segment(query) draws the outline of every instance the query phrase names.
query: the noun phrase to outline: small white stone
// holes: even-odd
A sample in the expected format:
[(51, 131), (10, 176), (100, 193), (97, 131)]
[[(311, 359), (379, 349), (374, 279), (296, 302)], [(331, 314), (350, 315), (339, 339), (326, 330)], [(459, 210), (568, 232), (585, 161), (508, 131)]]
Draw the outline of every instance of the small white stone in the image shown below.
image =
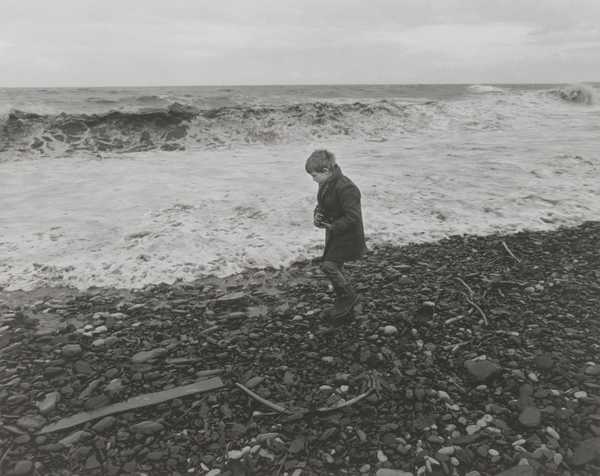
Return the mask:
[(525, 444), (526, 442), (526, 440), (524, 439), (519, 439), (512, 443), (513, 446), (521, 446)]
[(587, 392), (583, 391), (576, 391), (573, 396), (577, 399), (581, 399), (589, 397), (588, 396)]
[(446, 446), (448, 447), (443, 447), (438, 450), (438, 453), (449, 456), (454, 454), (455, 448), (452, 446)]
[(491, 448), (488, 450), (488, 454), (493, 457), (496, 457), (500, 455), (500, 453), (496, 450)]
[(438, 393), (438, 398), (445, 401), (449, 401), (451, 400), (449, 395), (447, 392), (440, 390), (436, 393)]
[(228, 453), (228, 458), (233, 460), (237, 460), (241, 459), (243, 455), (242, 451), (236, 450), (230, 450)]
[(378, 450), (377, 453), (377, 458), (380, 463), (384, 463), (388, 461), (388, 458), (382, 450)]
[(538, 376), (533, 372), (530, 372), (528, 375), (529, 379), (533, 382), (538, 382), (539, 380)]
[(331, 356), (325, 356), (320, 359), (324, 362), (328, 363), (332, 363), (334, 360), (335, 359)]
[(563, 458), (562, 454), (558, 453), (555, 453), (553, 457), (553, 459), (554, 463), (558, 466), (563, 462)]
[(270, 460), (272, 461), (275, 459), (275, 455), (270, 451), (264, 448), (261, 448), (259, 451), (259, 456)]
[(328, 391), (332, 391), (333, 389), (334, 388), (328, 385), (322, 385), (319, 387), (319, 391), (327, 392)]
[(349, 386), (347, 385), (341, 385), (339, 388), (339, 389), (341, 393), (345, 393), (348, 392), (349, 388)]
[(98, 334), (103, 333), (108, 331), (108, 329), (106, 326), (102, 325), (95, 328), (92, 333), (94, 334)]
[(450, 460), (452, 465), (456, 467), (460, 465), (460, 462), (456, 457), (452, 456)]
[(551, 427), (547, 427), (546, 430), (547, 433), (553, 438), (557, 440), (561, 439), (560, 438), (560, 435)]
[(472, 435), (480, 430), (480, 426), (476, 425), (468, 425), (466, 428), (467, 433), (468, 435)]
[(398, 333), (398, 329), (394, 326), (390, 325), (387, 325), (383, 327), (382, 330), (385, 335), (393, 335)]

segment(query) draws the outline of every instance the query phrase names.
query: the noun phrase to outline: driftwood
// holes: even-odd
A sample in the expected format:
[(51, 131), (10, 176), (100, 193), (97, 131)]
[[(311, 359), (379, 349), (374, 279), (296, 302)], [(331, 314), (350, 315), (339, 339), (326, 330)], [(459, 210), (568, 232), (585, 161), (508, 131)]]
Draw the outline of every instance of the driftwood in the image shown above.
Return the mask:
[(319, 408), (316, 412), (323, 413), (339, 410), (350, 406), (360, 401), (370, 395), (375, 389), (371, 388), (364, 393), (350, 400), (349, 400), (342, 404), (336, 406)]
[[(257, 401), (265, 405), (279, 413), (283, 413), (291, 415), (302, 415), (312, 413), (308, 410), (304, 409), (294, 412), (286, 408), (276, 404), (260, 396), (241, 384), (237, 383), (235, 385)], [(316, 410), (317, 413), (325, 413), (343, 409), (355, 404), (368, 396), (372, 392), (376, 389), (370, 387), (366, 392), (352, 399), (347, 401), (342, 404), (331, 407), (323, 407)]]
[(478, 305), (465, 295), (464, 295), (467, 302), (477, 310), (481, 315), (486, 325), (489, 325), (489, 323), (486, 315), (479, 305)]
[(136, 396), (124, 401), (88, 412), (84, 412), (68, 417), (46, 426), (40, 430), (39, 434), (44, 434), (70, 428), (92, 420), (107, 416), (112, 414), (119, 413), (157, 404), (177, 398), (218, 389), (224, 385), (219, 377), (209, 379), (205, 379), (189, 385), (177, 387), (168, 390)]
[(447, 319), (444, 323), (446, 325), (450, 324), (454, 322), (459, 321), (465, 318), (467, 316), (461, 315), (455, 317)]
[(520, 263), (520, 259), (515, 256), (508, 246), (505, 241), (502, 241), (502, 244), (504, 248), (511, 257), (518, 263)]
[(468, 290), (470, 296), (473, 296), (474, 294), (473, 290), (468, 286), (466, 282), (459, 277), (455, 278)]
[(4, 460), (8, 454), (12, 449), (13, 448), (13, 444), (11, 443), (4, 453), (0, 459), (0, 471), (2, 466)]
[(235, 383), (235, 385), (251, 397), (268, 407), (280, 413), (292, 414), (291, 411), (264, 398), (260, 396), (246, 387), (239, 383)]

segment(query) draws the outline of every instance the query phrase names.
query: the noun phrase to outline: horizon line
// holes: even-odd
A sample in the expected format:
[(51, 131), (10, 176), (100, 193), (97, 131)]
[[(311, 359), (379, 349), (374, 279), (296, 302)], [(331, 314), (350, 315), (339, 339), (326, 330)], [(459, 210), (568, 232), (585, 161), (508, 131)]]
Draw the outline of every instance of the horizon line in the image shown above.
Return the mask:
[(497, 82), (487, 81), (457, 82), (357, 82), (341, 83), (333, 82), (329, 83), (325, 82), (321, 83), (250, 83), (244, 84), (240, 83), (234, 84), (235, 83), (177, 84), (143, 85), (138, 84), (128, 85), (119, 85), (115, 84), (103, 85), (89, 85), (17, 86), (12, 85), (6, 86), (0, 85), (0, 89), (81, 89), (122, 88), (134, 88), (203, 87), (282, 87), (295, 86), (300, 87), (313, 86), (437, 86), (483, 85), (502, 85), (506, 86), (515, 85), (548, 85), (571, 84), (600, 84), (600, 80), (578, 80), (576, 81), (561, 81), (521, 82)]

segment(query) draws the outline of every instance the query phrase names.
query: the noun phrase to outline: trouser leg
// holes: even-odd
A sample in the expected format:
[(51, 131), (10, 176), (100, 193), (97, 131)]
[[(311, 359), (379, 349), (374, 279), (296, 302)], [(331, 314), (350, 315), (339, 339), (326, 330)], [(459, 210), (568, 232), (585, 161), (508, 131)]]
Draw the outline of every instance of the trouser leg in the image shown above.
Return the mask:
[(351, 296), (353, 293), (352, 289), (343, 273), (343, 262), (323, 261), (321, 265), (321, 269), (330, 281), (332, 285), (337, 298), (343, 298)]

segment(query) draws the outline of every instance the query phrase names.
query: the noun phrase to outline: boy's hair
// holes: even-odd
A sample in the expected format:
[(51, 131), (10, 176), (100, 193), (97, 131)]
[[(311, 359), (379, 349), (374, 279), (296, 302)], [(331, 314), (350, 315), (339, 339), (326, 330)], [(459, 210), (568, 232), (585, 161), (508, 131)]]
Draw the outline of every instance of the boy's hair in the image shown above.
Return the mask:
[(335, 157), (333, 153), (325, 149), (320, 149), (314, 151), (308, 158), (306, 161), (305, 168), (307, 173), (316, 172), (322, 172), (326, 169), (332, 171), (336, 164)]

